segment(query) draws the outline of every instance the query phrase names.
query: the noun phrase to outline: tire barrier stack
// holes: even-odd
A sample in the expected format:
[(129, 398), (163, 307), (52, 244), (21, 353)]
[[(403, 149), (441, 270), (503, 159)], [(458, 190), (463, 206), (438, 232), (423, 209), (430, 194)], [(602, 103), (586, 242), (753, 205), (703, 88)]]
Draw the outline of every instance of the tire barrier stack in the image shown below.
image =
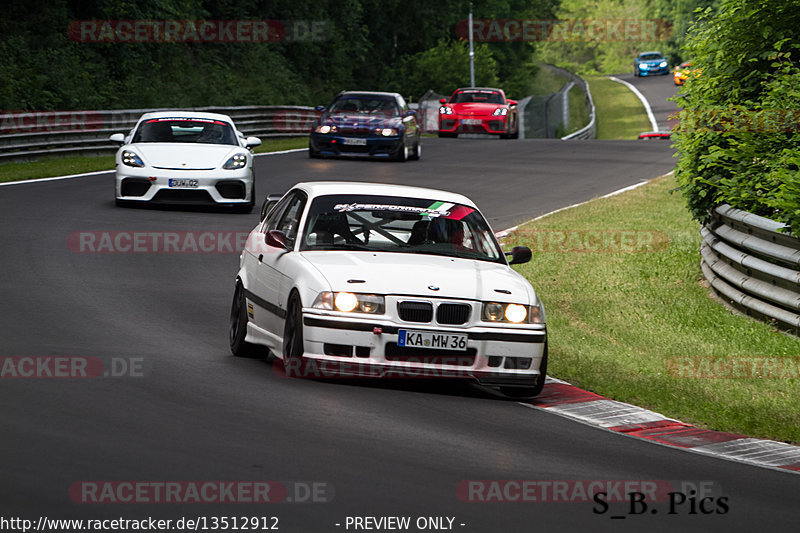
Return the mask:
[(702, 242), (701, 249), (703, 274), (715, 292), (728, 303), (746, 314), (772, 323), (795, 334), (800, 336), (800, 238), (788, 234), (784, 225), (766, 218), (733, 208), (727, 204), (714, 209), (712, 222), (701, 228)]

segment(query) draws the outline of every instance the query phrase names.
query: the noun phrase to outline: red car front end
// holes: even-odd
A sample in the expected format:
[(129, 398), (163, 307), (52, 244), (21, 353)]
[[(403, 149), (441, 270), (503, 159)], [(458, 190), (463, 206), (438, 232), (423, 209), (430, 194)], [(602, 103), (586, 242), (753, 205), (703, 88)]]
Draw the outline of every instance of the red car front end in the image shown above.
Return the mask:
[(518, 134), (518, 129), (516, 101), (506, 99), (505, 95), (502, 90), (489, 88), (460, 88), (455, 91), (448, 100), (440, 100), (441, 105), (439, 109), (439, 137), (454, 137), (461, 133), (476, 133), (498, 135), (504, 138), (516, 138)]

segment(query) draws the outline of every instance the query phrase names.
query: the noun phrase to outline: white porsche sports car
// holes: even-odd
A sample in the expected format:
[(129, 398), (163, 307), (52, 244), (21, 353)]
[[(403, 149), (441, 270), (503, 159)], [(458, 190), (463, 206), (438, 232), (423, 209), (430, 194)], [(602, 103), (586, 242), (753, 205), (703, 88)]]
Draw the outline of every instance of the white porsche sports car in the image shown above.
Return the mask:
[(121, 133), (112, 134), (109, 140), (122, 144), (116, 155), (116, 205), (129, 205), (147, 202), (177, 204), (224, 204), (248, 211), (252, 209), (255, 199), (252, 147), (262, 144), (257, 137), (244, 137), (235, 127), (230, 117), (214, 113), (179, 111), (163, 111), (144, 114), (127, 136)]
[(230, 345), (234, 356), (253, 356), (267, 353), (264, 346), (283, 360), (287, 375), (311, 377), (348, 376), (470, 379), (514, 397), (529, 397), (540, 393), (546, 376), (547, 342), (544, 308), (528, 281), (508, 265), (530, 261), (531, 250), (521, 246), (504, 255), (490, 227), (473, 202), (459, 194), (413, 187), (352, 182), (310, 182), (297, 184), (270, 209), (262, 209), (262, 220), (253, 230), (242, 253), (230, 318)]

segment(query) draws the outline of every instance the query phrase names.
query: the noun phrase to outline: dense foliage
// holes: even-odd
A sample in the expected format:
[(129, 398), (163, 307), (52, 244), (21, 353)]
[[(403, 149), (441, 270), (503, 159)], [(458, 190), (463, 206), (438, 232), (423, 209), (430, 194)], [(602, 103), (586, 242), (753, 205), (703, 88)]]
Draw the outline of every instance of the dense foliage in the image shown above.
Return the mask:
[[(458, 22), (467, 18), (470, 2), (464, 0), (174, 0), (32, 0), (4, 5), (0, 18), (0, 110), (88, 109), (220, 105), (327, 103), (335, 93), (342, 89), (395, 90), (417, 99), (430, 88), (444, 94), (469, 83), (468, 48), (455, 32)], [(84, 42), (68, 32), (71, 23), (90, 20), (189, 20), (273, 20), (286, 22), (287, 33), (275, 41), (263, 43), (241, 42)], [(519, 86), (519, 74), (528, 72), (533, 43), (492, 43), (477, 46), (477, 80), (504, 85), (510, 94)], [(474, 0), (473, 10), (475, 18), (553, 18), (559, 0)], [(308, 31), (315, 23), (318, 33)]]
[(677, 146), (680, 152), (677, 174), (694, 217), (704, 222), (714, 206), (724, 203), (789, 224), (793, 234), (800, 235), (800, 72), (800, 0), (723, 0), (716, 15), (706, 10), (692, 31), (686, 48), (700, 74), (689, 79), (677, 100), (682, 110)]

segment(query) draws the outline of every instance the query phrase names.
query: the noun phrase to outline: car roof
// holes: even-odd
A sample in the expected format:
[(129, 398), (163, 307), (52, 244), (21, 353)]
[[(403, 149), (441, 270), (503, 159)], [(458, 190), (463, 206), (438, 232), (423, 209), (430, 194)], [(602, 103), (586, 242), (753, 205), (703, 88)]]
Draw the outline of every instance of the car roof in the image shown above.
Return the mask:
[(225, 121), (231, 123), (234, 121), (227, 115), (216, 113), (205, 112), (185, 110), (168, 110), (166, 111), (149, 112), (142, 115), (139, 120), (147, 120), (157, 118), (199, 118)]
[(312, 181), (298, 183), (293, 187), (305, 191), (311, 198), (319, 196), (337, 194), (399, 196), (403, 197), (433, 199), (440, 201), (458, 203), (473, 207), (478, 207), (468, 198), (460, 194), (434, 189), (401, 185), (372, 183), (352, 181)]

